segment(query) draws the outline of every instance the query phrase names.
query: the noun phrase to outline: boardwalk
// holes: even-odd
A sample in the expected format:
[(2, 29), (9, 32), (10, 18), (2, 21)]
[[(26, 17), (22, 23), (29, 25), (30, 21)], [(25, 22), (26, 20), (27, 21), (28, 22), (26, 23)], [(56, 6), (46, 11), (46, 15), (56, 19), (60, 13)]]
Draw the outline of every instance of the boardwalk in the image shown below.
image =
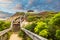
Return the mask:
[[(47, 39), (42, 37), (29, 31), (30, 30), (26, 30), (26, 29), (22, 27), (25, 26), (30, 23), (25, 21), (25, 19), (22, 23), (21, 21), (20, 19), (20, 21), (19, 24), (20, 22), (19, 26), (15, 25), (16, 26), (15, 29), (12, 21), (11, 26), (10, 28), (0, 32), (1, 40), (4, 40), (2, 36), (6, 33), (14, 28), (14, 30), (18, 30), (17, 26), (18, 28), (20, 26), (19, 30), (20, 29), (23, 31), (30, 37), (34, 40), (49, 40)], [(22, 38), (20, 37), (18, 37), (18, 31), (13, 31), (13, 32), (10, 37), (9, 40), (22, 40)]]
[(22, 40), (22, 38), (18, 37), (18, 34), (16, 33), (14, 33), (11, 35), (9, 40)]

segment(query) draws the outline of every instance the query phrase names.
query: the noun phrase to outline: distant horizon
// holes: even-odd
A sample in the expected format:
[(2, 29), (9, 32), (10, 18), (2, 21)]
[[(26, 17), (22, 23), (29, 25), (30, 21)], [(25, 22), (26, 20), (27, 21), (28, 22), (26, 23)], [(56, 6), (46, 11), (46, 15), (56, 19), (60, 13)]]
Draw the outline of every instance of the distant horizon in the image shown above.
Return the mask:
[[(59, 11), (47, 10), (40, 11), (34, 10), (36, 11), (32, 10), (35, 12), (42, 12), (51, 11), (56, 12), (60, 12), (60, 11)], [(12, 12), (14, 15), (16, 12), (27, 12), (28, 10), (23, 11), (21, 10), (20, 11)], [(1, 12), (5, 12), (7, 11), (3, 11)], [(11, 12), (7, 12), (10, 13), (11, 13)]]
[(8, 18), (3, 19), (5, 18), (0, 18), (0, 20), (6, 20)]

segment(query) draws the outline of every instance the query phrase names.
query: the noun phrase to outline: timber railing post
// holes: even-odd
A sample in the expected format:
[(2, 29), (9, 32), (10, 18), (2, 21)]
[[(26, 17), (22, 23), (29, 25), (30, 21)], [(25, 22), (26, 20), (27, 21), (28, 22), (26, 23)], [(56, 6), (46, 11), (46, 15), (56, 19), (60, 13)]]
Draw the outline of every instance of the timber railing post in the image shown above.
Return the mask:
[(22, 19), (21, 21), (22, 16), (20, 16), (20, 29), (22, 27), (21, 22), (22, 24)]
[(1, 36), (1, 40), (3, 40), (3, 36)]
[(12, 20), (10, 28), (12, 29), (13, 25), (13, 21), (15, 20)]

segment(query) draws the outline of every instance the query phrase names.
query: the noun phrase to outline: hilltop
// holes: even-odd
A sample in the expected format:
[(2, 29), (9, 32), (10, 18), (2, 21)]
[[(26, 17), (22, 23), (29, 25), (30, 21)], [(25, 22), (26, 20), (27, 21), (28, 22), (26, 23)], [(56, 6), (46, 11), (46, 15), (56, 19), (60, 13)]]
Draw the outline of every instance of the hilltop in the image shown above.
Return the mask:
[[(26, 15), (35, 16), (41, 16), (46, 17), (46, 15), (51, 14), (53, 15), (59, 12), (51, 12), (45, 11), (43, 12), (38, 13), (32, 12), (27, 12)], [(21, 16), (21, 15), (25, 15), (25, 13), (23, 12), (17, 12), (9, 18), (8, 17), (7, 21), (11, 21)]]

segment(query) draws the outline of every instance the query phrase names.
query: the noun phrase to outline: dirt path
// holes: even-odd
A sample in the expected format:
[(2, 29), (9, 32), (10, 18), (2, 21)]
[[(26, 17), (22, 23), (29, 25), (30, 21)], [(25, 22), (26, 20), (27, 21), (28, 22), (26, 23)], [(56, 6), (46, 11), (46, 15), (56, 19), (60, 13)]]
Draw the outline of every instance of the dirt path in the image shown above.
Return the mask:
[(11, 35), (9, 40), (22, 40), (22, 38), (18, 37), (18, 34), (16, 33), (14, 33)]

